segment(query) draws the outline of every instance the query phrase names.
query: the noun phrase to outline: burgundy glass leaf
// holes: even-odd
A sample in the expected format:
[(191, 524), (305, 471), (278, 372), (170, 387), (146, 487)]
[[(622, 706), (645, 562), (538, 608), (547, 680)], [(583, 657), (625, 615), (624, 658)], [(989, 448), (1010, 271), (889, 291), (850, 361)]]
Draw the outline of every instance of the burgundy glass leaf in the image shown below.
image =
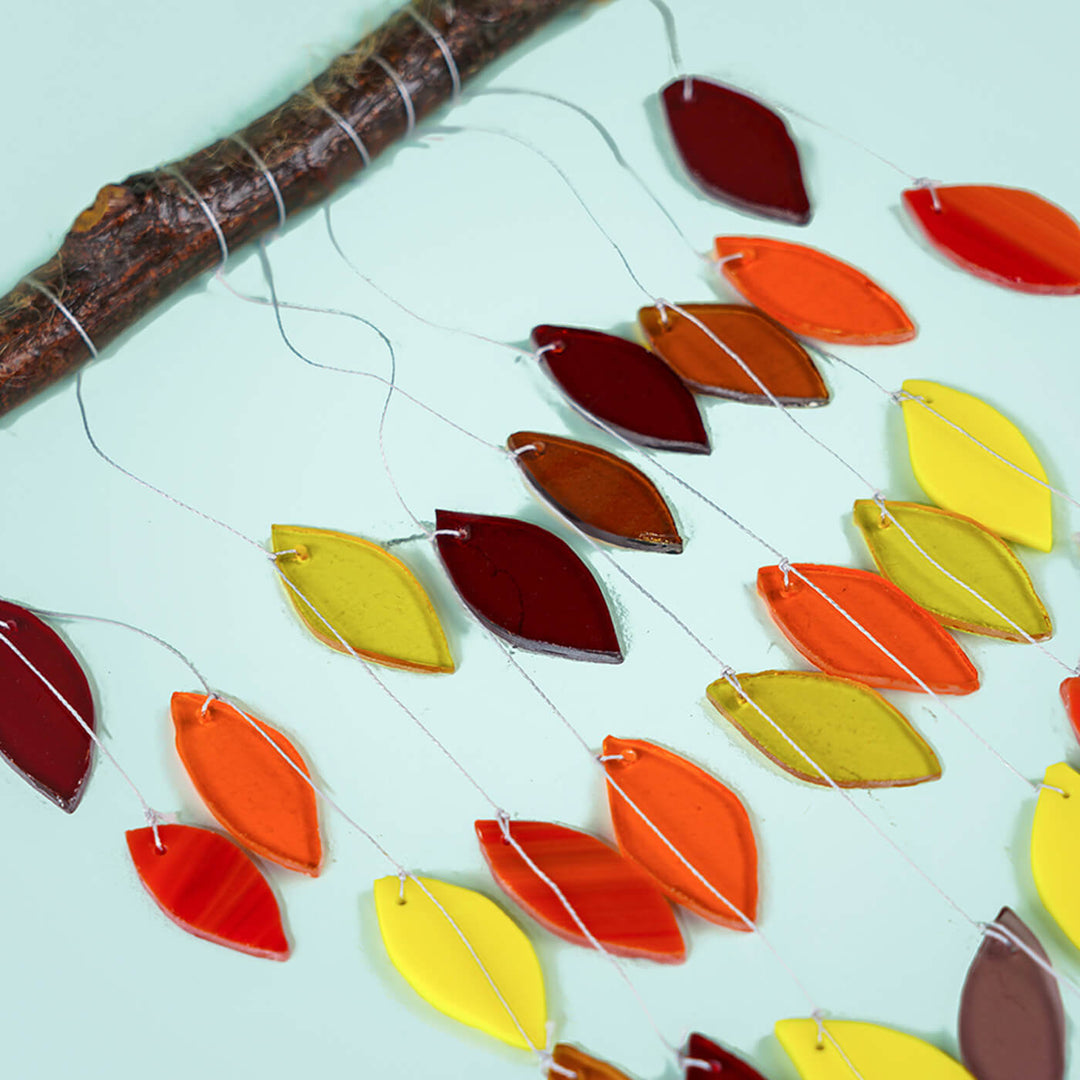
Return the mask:
[(803, 180), (798, 151), (783, 119), (760, 101), (733, 88), (704, 78), (685, 76), (666, 86), (661, 95), (673, 140), (687, 170), (703, 191), (736, 207), (769, 218), (801, 225), (809, 223), (812, 213)]
[(765, 1080), (761, 1073), (736, 1056), (700, 1034), (691, 1033), (684, 1053), (689, 1061), (686, 1067), (685, 1080), (714, 1080), (718, 1077), (728, 1080)]
[(622, 653), (605, 597), (587, 567), (565, 542), (541, 527), (517, 519), (437, 510), (436, 517), (438, 550), (444, 565), (462, 599), (482, 623), (513, 644), (534, 651), (602, 662), (622, 662)]
[(0, 601), (0, 632), (10, 644), (0, 641), (0, 753), (32, 786), (70, 814), (78, 807), (91, 766), (92, 738), (42, 679), (46, 679), (91, 729), (94, 725), (94, 706), (89, 684), (77, 660), (60, 637), (40, 619), (17, 605)]
[(679, 377), (663, 361), (638, 344), (616, 336), (592, 330), (544, 325), (534, 328), (531, 338), (538, 349), (545, 348), (540, 364), (581, 411), (636, 443), (652, 447), (698, 453), (710, 453), (710, 443), (695, 399)]

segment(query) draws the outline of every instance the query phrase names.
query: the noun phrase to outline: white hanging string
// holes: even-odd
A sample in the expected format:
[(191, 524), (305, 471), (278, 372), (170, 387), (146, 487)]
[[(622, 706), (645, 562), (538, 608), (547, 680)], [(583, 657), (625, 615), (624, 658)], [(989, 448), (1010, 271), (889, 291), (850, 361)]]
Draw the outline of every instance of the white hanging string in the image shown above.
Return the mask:
[(404, 10), (432, 38), (443, 57), (452, 83), (452, 101), (456, 103), (460, 99), (462, 90), (462, 83), (458, 67), (447, 41), (434, 25), (411, 5)]
[(168, 165), (159, 171), (171, 177), (180, 184), (196, 203), (206, 218), (210, 227), (213, 232), (218, 243), (221, 254), (220, 270), (227, 264), (230, 252), (224, 232), (220, 224), (207, 201), (176, 165)]
[(275, 201), (279, 219), (279, 230), (285, 227), (287, 215), (283, 195), (277, 182), (264, 159), (241, 134), (229, 135), (230, 141), (234, 142), (247, 153), (264, 177)]
[(407, 124), (406, 137), (412, 134), (416, 125), (416, 115), (414, 106), (408, 86), (396, 70), (380, 54), (373, 54), (368, 58), (381, 67), (392, 81), (399, 95), (405, 111)]
[(51, 289), (32, 275), (26, 275), (22, 280), (28, 285), (50, 300), (57, 309), (77, 332), (87, 347), (93, 359), (97, 359), (99, 351), (85, 329), (77, 318)]
[(330, 117), (349, 139), (356, 149), (365, 167), (371, 165), (371, 156), (364, 143), (353, 126), (319, 94), (313, 87), (309, 86), (304, 92), (309, 99), (319, 108)]

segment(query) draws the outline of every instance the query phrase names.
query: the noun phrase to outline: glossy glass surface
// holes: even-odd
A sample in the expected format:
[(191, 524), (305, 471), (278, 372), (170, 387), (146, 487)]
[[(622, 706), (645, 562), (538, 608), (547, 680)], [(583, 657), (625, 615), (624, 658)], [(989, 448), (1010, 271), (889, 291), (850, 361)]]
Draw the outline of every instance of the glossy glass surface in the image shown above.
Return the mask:
[(708, 1066), (700, 1064), (687, 1064), (685, 1072), (685, 1080), (715, 1080), (719, 1077), (723, 1080), (766, 1080), (759, 1072), (737, 1056), (701, 1034), (691, 1033), (685, 1049), (686, 1056), (696, 1062), (709, 1062)]
[(1061, 697), (1074, 732), (1080, 740), (1080, 676), (1065, 678), (1061, 684), (1060, 689)]
[(629, 1080), (626, 1074), (607, 1063), (595, 1058), (572, 1046), (560, 1043), (553, 1048), (553, 1063), (560, 1069), (550, 1069), (547, 1074), (548, 1080), (568, 1080), (567, 1073), (558, 1070), (569, 1070), (577, 1080)]
[(1080, 775), (1066, 763), (1050, 765), (1044, 776), (1045, 787), (1039, 793), (1032, 828), (1030, 853), (1033, 877), (1043, 905), (1076, 947), (1080, 949)]

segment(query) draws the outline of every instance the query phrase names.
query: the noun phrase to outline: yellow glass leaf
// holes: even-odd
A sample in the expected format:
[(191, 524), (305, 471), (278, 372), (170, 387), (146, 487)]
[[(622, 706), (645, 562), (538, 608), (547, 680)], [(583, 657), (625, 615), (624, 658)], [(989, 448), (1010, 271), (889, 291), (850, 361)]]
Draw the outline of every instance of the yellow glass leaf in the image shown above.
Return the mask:
[(852, 1080), (854, 1067), (865, 1080), (973, 1080), (972, 1075), (960, 1064), (938, 1048), (909, 1034), (875, 1024), (855, 1021), (824, 1021), (824, 1028), (840, 1049), (827, 1036), (820, 1047), (817, 1022), (812, 1019), (792, 1019), (776, 1022), (774, 1029), (778, 1040), (804, 1080)]
[(841, 787), (874, 787), (907, 786), (940, 778), (941, 766), (933, 750), (899, 711), (877, 692), (859, 682), (815, 672), (797, 671), (767, 671), (736, 676), (746, 697), (742, 697), (725, 677), (717, 680), (706, 689), (710, 701), (750, 741), (781, 768), (809, 782), (827, 786), (827, 782), (761, 713), (765, 713)]
[(329, 629), (323, 619), (362, 657), (388, 666), (424, 672), (452, 672), (455, 668), (442, 627), (425, 590), (404, 563), (374, 543), (346, 534), (313, 528), (273, 525), (272, 542), (274, 552), (296, 552), (281, 557), (276, 565), (311, 605), (287, 588), (289, 598), (305, 626), (320, 640), (339, 651), (348, 652)]
[(934, 504), (970, 517), (1001, 536), (1048, 552), (1053, 544), (1050, 490), (993, 456), (987, 448), (1045, 483), (1046, 473), (1030, 444), (1014, 424), (981, 399), (934, 382), (907, 379), (902, 388), (934, 409), (933, 413), (917, 400), (902, 401), (912, 467), (918, 482)]
[[(885, 502), (899, 529), (872, 500), (859, 500), (854, 504), (853, 519), (862, 533), (879, 571), (942, 623), (952, 628), (1013, 641), (1025, 641), (1017, 626), (1035, 640), (1044, 640), (1052, 635), (1052, 623), (1023, 566), (1009, 546), (973, 519), (933, 507), (907, 502)], [(969, 591), (953, 581), (924, 557), (901, 530), (905, 530), (936, 563), (974, 590), (1007, 618), (1001, 617)]]
[[(529, 1048), (505, 1005), (509, 1005), (533, 1047), (545, 1047), (546, 1004), (542, 975), (537, 957), (525, 933), (492, 900), (474, 891), (429, 878), (419, 878), (435, 902), (411, 879), (405, 881), (403, 896), (400, 878), (388, 877), (374, 882), (374, 897), (381, 934), (391, 961), (413, 988), (434, 1007), (462, 1023), (477, 1028), (516, 1047)], [(457, 925), (503, 997), (505, 1006), (447, 916)]]
[(1034, 816), (1031, 840), (1031, 861), (1034, 880), (1044, 906), (1076, 947), (1080, 948), (1080, 775), (1067, 764), (1059, 763), (1048, 767), (1044, 777), (1045, 787), (1040, 791)]

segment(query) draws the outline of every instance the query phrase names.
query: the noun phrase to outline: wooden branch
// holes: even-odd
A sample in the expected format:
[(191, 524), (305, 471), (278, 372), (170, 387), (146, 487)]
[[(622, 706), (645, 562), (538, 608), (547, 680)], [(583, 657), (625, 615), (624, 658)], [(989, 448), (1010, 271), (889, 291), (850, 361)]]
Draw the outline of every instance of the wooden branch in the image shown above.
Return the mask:
[[(453, 74), (440, 46), (448, 48), (463, 82), (577, 0), (425, 0), (397, 12), (385, 25), (336, 60), (308, 86), (237, 134), (208, 146), (169, 168), (138, 174), (100, 189), (93, 204), (78, 216), (58, 252), (30, 275), (61, 300), (100, 350), (188, 281), (220, 264), (222, 252), (211, 214), (231, 251), (279, 226), (277, 198), (255, 154), (274, 178), (288, 215), (317, 203), (364, 167), (364, 153), (372, 159), (410, 129), (406, 95), (418, 121), (452, 96)], [(80, 334), (48, 296), (24, 280), (0, 300), (0, 416), (81, 365), (91, 354)]]

